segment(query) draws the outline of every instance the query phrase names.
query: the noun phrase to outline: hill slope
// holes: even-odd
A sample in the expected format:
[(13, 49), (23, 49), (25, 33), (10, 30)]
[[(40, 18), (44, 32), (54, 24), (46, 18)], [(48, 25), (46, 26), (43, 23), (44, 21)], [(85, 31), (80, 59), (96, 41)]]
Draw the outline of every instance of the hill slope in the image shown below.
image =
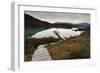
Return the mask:
[(45, 21), (40, 20), (31, 16), (27, 14), (24, 14), (24, 19), (25, 27), (47, 27), (51, 26), (51, 23), (49, 23)]
[(53, 44), (48, 44), (48, 46), (47, 47), (50, 54), (53, 60), (57, 60), (70, 59), (79, 59), (90, 58), (90, 32), (88, 31), (83, 32), (80, 36), (73, 37), (68, 39), (64, 41), (61, 41), (57, 43)]

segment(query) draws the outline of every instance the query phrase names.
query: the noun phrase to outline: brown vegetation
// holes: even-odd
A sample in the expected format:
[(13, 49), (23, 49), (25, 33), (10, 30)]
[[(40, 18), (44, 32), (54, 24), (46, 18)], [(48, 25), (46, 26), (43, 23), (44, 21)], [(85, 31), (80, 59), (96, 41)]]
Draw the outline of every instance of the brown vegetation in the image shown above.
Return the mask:
[(47, 47), (50, 54), (53, 60), (57, 60), (72, 59), (79, 59), (90, 58), (90, 32), (88, 31), (84, 31), (86, 32), (83, 32), (80, 36), (72, 37), (68, 39), (67, 39), (64, 41), (58, 42), (60, 43), (53, 44), (49, 44)]

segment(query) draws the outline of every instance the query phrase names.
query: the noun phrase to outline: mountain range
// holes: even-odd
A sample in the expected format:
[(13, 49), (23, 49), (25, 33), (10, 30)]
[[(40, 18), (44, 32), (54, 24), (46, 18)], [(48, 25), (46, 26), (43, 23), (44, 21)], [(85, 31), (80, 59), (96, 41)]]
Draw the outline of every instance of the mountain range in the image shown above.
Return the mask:
[(29, 27), (33, 28), (31, 27), (42, 27), (47, 29), (50, 28), (68, 28), (69, 29), (74, 28), (78, 28), (80, 30), (86, 30), (90, 29), (90, 24), (89, 23), (85, 23), (84, 21), (84, 23), (80, 23), (76, 24), (64, 22), (63, 23), (61, 22), (49, 23), (50, 22), (40, 20), (27, 14), (24, 14), (24, 18), (25, 28)]

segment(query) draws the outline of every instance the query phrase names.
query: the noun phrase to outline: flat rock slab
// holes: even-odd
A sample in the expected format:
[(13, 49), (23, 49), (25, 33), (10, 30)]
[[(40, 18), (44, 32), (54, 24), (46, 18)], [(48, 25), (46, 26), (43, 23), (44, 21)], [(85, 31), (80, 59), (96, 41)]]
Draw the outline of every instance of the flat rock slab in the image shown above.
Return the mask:
[(37, 49), (37, 51), (36, 49), (32, 57), (32, 61), (41, 61), (52, 60), (52, 59), (46, 47), (45, 49), (45, 46), (47, 45), (39, 45)]

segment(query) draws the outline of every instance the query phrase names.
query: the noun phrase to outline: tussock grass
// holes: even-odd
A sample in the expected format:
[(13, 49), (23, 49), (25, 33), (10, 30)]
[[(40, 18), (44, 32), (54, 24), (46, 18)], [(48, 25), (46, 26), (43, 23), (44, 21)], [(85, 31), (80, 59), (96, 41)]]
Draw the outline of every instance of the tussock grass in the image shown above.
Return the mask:
[(90, 31), (84, 31), (80, 36), (72, 37), (68, 39), (67, 39), (64, 41), (62, 41), (56, 44), (49, 44), (47, 47), (50, 54), (53, 60), (57, 60), (72, 59), (79, 59), (90, 58)]

